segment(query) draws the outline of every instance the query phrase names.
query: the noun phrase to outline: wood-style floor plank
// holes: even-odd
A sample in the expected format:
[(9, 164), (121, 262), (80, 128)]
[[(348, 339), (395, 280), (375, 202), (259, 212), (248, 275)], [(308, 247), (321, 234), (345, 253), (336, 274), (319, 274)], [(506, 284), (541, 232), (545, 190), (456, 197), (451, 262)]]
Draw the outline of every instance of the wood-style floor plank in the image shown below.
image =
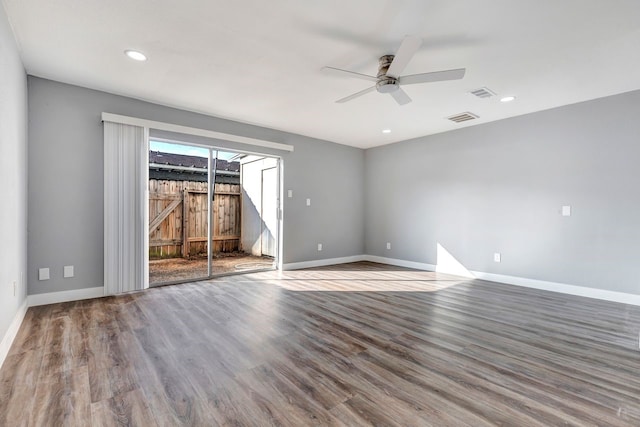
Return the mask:
[(121, 393), (114, 397), (99, 401), (91, 404), (91, 421), (93, 427), (145, 426), (153, 427), (158, 426), (154, 416), (144, 394), (139, 389)]
[(30, 308), (0, 373), (0, 425), (15, 426), (360, 426), (538, 426), (561, 425), (590, 426), (640, 426), (640, 352), (638, 346), (640, 307), (366, 262), (295, 271), (258, 273), (158, 288), (119, 296)]
[(88, 370), (86, 366), (75, 369), (51, 374), (41, 372), (35, 392), (35, 398), (32, 413), (22, 415), (30, 417), (29, 425), (38, 426), (75, 426), (86, 425), (91, 419)]

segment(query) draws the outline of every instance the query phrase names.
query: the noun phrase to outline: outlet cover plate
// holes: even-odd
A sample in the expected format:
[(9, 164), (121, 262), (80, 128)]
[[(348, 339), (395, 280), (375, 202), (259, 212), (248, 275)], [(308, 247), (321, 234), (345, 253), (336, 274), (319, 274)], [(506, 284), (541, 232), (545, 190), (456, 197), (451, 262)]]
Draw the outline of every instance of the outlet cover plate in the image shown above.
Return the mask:
[(43, 280), (49, 280), (50, 278), (50, 269), (48, 268), (40, 268), (38, 274), (38, 280), (42, 281)]
[(72, 265), (68, 266), (64, 266), (63, 277), (66, 278), (74, 277), (74, 266)]

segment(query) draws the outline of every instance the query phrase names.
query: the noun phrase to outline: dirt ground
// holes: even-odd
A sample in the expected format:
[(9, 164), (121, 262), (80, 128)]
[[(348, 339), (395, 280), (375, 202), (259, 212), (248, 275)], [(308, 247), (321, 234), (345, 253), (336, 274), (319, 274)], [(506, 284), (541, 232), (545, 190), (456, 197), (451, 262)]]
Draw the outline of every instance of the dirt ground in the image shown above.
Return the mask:
[[(205, 255), (204, 257), (193, 257), (188, 259), (180, 258), (174, 258), (149, 261), (149, 280), (151, 284), (202, 278), (207, 276), (207, 259)], [(244, 253), (222, 253), (214, 256), (212, 266), (214, 274), (238, 272), (248, 271), (257, 269), (272, 268), (274, 260), (270, 257), (260, 257), (251, 255)]]

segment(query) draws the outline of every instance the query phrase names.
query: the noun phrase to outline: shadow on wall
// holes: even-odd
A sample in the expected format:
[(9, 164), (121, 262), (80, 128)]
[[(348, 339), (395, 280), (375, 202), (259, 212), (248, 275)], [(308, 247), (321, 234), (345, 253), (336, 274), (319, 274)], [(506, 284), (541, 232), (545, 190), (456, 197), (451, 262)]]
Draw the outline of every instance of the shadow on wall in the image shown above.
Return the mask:
[[(267, 238), (275, 240), (276, 236), (275, 230), (271, 230), (262, 218), (262, 214), (255, 204), (250, 196), (243, 192), (243, 200), (242, 213), (243, 223), (242, 250), (255, 256), (270, 255), (263, 252), (262, 247), (262, 241), (264, 232), (268, 234)], [(252, 218), (254, 223), (249, 227), (245, 227), (244, 218)]]

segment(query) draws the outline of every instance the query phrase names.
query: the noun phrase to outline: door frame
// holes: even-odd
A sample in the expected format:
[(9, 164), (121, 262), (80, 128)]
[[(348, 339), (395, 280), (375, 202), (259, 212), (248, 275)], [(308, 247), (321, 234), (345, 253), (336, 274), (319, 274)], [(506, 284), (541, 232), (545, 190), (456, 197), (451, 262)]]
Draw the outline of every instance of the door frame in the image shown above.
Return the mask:
[[(271, 171), (275, 169), (276, 174), (275, 181), (276, 188), (275, 190), (276, 194), (275, 219), (276, 222), (274, 231), (276, 232), (274, 253), (273, 257), (277, 259), (278, 251), (278, 241), (279, 203), (279, 199), (278, 195), (279, 191), (278, 168), (278, 164), (275, 166), (264, 169), (262, 169), (261, 174), (261, 217), (264, 217), (264, 203), (265, 199), (264, 194), (265, 185), (264, 178), (265, 171)], [(260, 235), (261, 243), (261, 253), (264, 257), (265, 254), (264, 249), (264, 242), (263, 237), (265, 229), (265, 222), (264, 219), (261, 223), (261, 231)], [(267, 254), (267, 256), (273, 256), (268, 254)]]
[[(208, 274), (204, 277), (197, 277), (188, 279), (155, 283), (149, 283), (147, 273), (147, 281), (150, 287), (156, 287), (212, 279), (218, 277), (251, 273), (263, 271), (282, 270), (283, 242), (283, 193), (283, 160), (281, 156), (254, 151), (241, 150), (222, 146), (201, 144), (182, 140), (159, 137), (151, 137), (147, 131), (146, 140), (148, 148), (151, 141), (203, 148), (209, 150), (208, 163), (208, 207), (209, 211), (208, 218), (207, 270)], [(274, 266), (270, 268), (264, 268), (246, 271), (219, 273), (213, 273), (213, 249), (212, 240), (213, 226), (212, 221), (213, 191), (215, 183), (215, 172), (211, 173), (214, 160), (213, 155), (221, 151), (235, 153), (241, 155), (255, 155), (276, 160), (277, 178), (276, 200), (277, 210), (276, 245)], [(146, 242), (146, 254), (149, 254), (149, 229), (148, 224), (145, 228)], [(149, 155), (145, 159), (145, 170), (149, 170)], [(147, 190), (144, 195), (147, 207), (149, 203), (149, 194)], [(145, 186), (148, 190), (148, 173)], [(147, 256), (146, 263), (148, 272), (149, 261)]]

